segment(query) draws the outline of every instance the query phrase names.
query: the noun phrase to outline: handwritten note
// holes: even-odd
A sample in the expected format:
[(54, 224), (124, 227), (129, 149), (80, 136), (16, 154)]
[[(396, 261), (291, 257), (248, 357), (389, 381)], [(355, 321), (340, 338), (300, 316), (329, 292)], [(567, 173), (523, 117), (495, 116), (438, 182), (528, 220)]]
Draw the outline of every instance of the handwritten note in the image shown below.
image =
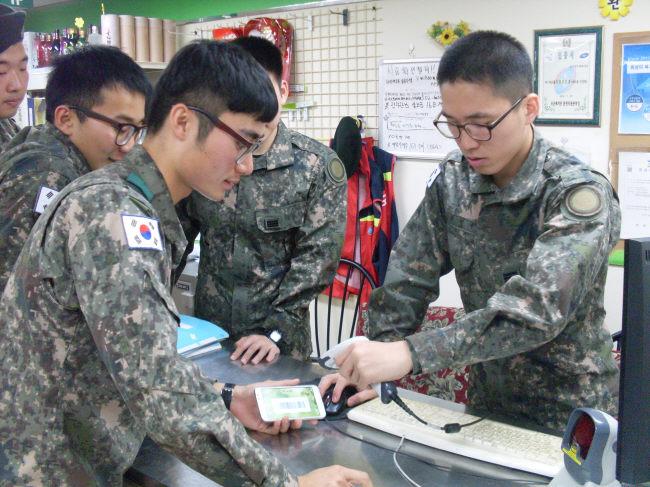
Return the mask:
[(387, 151), (402, 157), (441, 159), (448, 153), (457, 148), (454, 140), (443, 137), (432, 124), (441, 110), (441, 96), (436, 80), (439, 59), (414, 59), (404, 60), (383, 61), (379, 66), (380, 94), (380, 124), (379, 131), (380, 147)]

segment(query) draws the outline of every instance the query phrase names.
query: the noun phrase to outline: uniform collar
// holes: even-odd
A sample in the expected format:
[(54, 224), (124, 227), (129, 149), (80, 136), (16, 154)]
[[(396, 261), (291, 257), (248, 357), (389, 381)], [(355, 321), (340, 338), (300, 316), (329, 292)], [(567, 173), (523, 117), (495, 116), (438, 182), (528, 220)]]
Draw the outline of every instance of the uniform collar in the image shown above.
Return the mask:
[(269, 150), (264, 154), (258, 157), (254, 158), (254, 171), (261, 169), (271, 170), (282, 167), (292, 165), (294, 162), (292, 150), (292, 143), (291, 132), (281, 120), (278, 125), (278, 129), (273, 143)]
[[(49, 151), (60, 157), (70, 160), (77, 171), (82, 174), (92, 170), (88, 162), (78, 148), (71, 142), (69, 137), (63, 133), (51, 123), (48, 122), (40, 126), (32, 127), (25, 134), (25, 142), (36, 142), (47, 147)], [(57, 141), (52, 144), (52, 140)]]
[[(188, 243), (178, 218), (172, 198), (163, 176), (147, 151), (142, 146), (136, 145), (123, 161), (132, 169), (126, 180), (142, 194), (153, 206), (159, 218), (165, 237), (176, 249), (173, 254), (174, 261), (181, 256)], [(175, 268), (178, 262), (174, 262)]]
[(539, 176), (543, 169), (546, 158), (548, 143), (541, 136), (537, 130), (533, 129), (533, 143), (530, 152), (516, 175), (510, 183), (504, 188), (500, 189), (493, 181), (491, 177), (482, 175), (477, 172), (470, 169), (468, 164), (464, 156), (462, 163), (468, 168), (469, 176), (470, 191), (475, 194), (488, 193), (493, 193), (498, 196), (498, 199), (503, 202), (515, 202), (526, 198), (536, 190), (540, 180)]

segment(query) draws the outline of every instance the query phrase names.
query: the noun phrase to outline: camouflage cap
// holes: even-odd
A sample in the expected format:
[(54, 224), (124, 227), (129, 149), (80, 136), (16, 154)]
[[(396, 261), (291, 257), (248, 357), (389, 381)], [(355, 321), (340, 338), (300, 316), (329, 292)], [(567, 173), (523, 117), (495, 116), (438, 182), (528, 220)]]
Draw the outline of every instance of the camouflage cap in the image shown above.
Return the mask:
[(8, 6), (0, 4), (0, 52), (3, 52), (11, 46), (22, 41), (23, 35), (23, 28), (25, 17), (25, 13), (21, 11), (15, 10)]

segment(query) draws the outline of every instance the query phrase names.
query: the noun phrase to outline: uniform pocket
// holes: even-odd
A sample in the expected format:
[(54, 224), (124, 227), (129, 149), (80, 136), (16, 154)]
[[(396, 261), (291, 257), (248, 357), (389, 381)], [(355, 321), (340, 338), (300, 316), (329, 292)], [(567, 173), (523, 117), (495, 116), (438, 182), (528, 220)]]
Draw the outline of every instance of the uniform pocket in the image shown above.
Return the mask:
[(275, 207), (258, 210), (255, 211), (255, 216), (258, 229), (264, 233), (274, 233), (286, 231), (301, 226), (304, 220), (305, 207), (306, 205), (303, 201), (280, 207)]
[(288, 263), (293, 250), (296, 230), (304, 223), (306, 203), (300, 202), (283, 206), (255, 210), (255, 217), (260, 247), (259, 249), (266, 268)]

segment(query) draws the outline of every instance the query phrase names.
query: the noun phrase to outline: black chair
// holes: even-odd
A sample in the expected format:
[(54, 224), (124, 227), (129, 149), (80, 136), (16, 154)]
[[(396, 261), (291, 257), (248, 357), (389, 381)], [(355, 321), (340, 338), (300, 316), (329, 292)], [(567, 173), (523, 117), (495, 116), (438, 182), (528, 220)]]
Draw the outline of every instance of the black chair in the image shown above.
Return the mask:
[[(349, 297), (356, 297), (349, 334), (346, 338), (351, 338), (354, 334), (360, 309), (360, 300), (364, 286), (368, 285), (374, 290), (377, 286), (375, 281), (368, 271), (359, 263), (345, 258), (341, 258), (339, 263), (347, 265), (347, 271), (343, 287), (343, 295), (340, 301), (341, 309), (338, 318), (338, 323), (335, 323), (336, 317), (332, 317), (333, 289), (331, 286), (327, 295), (327, 303), (325, 315), (326, 331), (326, 347), (323, 352), (328, 350), (333, 346), (341, 342), (345, 323), (344, 318), (346, 314), (346, 309), (345, 305)], [(317, 358), (321, 356), (321, 352), (319, 332), (319, 302), (318, 295), (314, 301), (314, 327), (313, 331), (315, 338)], [(360, 272), (359, 294), (354, 294), (349, 291), (350, 281), (354, 271)], [(331, 343), (330, 336), (333, 324), (338, 327), (336, 343)]]

